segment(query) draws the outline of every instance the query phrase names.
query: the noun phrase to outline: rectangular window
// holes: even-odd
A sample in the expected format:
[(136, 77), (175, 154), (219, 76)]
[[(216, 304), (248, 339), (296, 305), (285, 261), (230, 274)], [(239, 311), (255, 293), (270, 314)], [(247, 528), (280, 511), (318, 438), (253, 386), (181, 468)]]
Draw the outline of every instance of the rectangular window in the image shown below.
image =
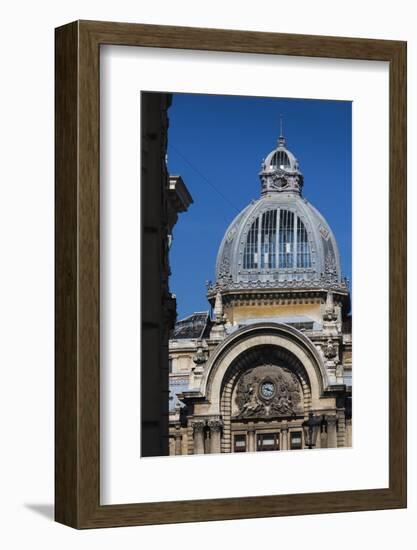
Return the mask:
[(290, 435), (290, 448), (295, 450), (296, 449), (301, 449), (302, 447), (302, 435), (301, 431), (299, 432), (291, 432)]
[(253, 223), (248, 233), (246, 244), (244, 252), (244, 269), (256, 269), (258, 266), (258, 239), (259, 217)]
[(308, 237), (306, 229), (302, 221), (297, 217), (297, 239), (296, 241), (297, 245), (296, 264), (298, 268), (311, 268), (311, 261), (310, 246), (308, 241)]
[(277, 210), (269, 210), (262, 215), (261, 232), (261, 244), (260, 244), (262, 253), (261, 260), (261, 269), (272, 269), (276, 267), (276, 236), (277, 214)]
[(293, 268), (294, 252), (293, 254), (294, 232), (294, 213), (287, 210), (280, 210), (279, 227), (279, 268)]
[(279, 450), (279, 433), (268, 433), (264, 434), (257, 434), (257, 451), (266, 451)]
[(246, 435), (235, 435), (234, 438), (234, 452), (246, 452)]

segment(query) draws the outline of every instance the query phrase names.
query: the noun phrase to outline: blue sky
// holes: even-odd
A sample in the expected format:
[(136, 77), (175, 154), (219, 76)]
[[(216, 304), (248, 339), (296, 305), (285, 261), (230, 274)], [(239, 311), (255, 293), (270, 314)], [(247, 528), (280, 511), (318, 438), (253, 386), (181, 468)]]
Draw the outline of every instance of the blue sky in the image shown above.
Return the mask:
[(351, 102), (186, 94), (174, 94), (172, 105), (169, 110), (168, 167), (170, 173), (182, 176), (194, 200), (188, 211), (180, 215), (174, 230), (174, 240), (170, 253), (172, 275), (170, 281), (171, 291), (176, 294), (179, 320), (193, 312), (210, 309), (206, 297), (206, 281), (214, 279), (217, 252), (226, 229), (236, 215), (252, 200), (260, 197), (260, 183), (258, 175), (262, 159), (275, 147), (280, 130), (280, 116), (282, 115), (286, 146), (298, 158), (304, 177), (303, 194), (326, 218), (336, 237), (341, 257), (343, 274), (351, 280)]

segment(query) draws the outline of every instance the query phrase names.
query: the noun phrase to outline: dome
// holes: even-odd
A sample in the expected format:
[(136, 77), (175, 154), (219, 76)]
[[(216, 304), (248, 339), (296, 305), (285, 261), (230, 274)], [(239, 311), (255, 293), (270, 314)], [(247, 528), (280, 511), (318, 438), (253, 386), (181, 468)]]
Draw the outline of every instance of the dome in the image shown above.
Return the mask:
[(325, 219), (314, 206), (301, 196), (303, 178), (296, 158), (285, 146), (285, 139), (280, 137), (277, 148), (270, 153), (262, 164), (261, 179), (261, 197), (250, 204), (235, 218), (228, 228), (219, 248), (216, 265), (216, 283), (209, 292), (216, 290), (227, 290), (251, 288), (346, 288), (346, 283), (342, 280), (339, 253), (334, 235)]
[(273, 192), (280, 192), (284, 190), (288, 192), (301, 192), (303, 185), (303, 178), (302, 174), (299, 170), (299, 164), (294, 154), (285, 147), (285, 137), (281, 136), (278, 141), (277, 148), (270, 152), (266, 158), (262, 163), (261, 171), (259, 175), (261, 180), (262, 188), (262, 194)]

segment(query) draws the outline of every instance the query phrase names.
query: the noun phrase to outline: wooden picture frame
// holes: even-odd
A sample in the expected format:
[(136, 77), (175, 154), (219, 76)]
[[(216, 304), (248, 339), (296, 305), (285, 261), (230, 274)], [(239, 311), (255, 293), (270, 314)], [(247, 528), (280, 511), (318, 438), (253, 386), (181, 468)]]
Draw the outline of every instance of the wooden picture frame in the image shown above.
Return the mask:
[[(73, 528), (92, 528), (277, 516), (399, 508), (406, 507), (406, 42), (393, 41), (268, 33), (85, 21), (77, 21), (56, 29), (56, 372), (56, 473), (55, 519)], [(383, 61), (389, 62), (390, 109), (389, 222), (390, 231), (389, 262), (389, 488), (377, 489), (183, 501), (100, 505), (100, 472), (99, 453), (100, 442), (99, 265), (99, 161), (99, 66), (100, 46), (105, 44), (296, 56)], [(144, 319), (142, 329), (148, 332), (150, 345), (144, 351), (150, 361), (159, 365), (159, 349), (152, 337), (164, 322), (161, 300), (161, 286), (155, 285), (147, 295), (149, 318)], [(144, 222), (144, 246), (151, 246), (160, 235), (160, 222), (157, 217)], [(157, 194), (147, 200), (159, 200)]]

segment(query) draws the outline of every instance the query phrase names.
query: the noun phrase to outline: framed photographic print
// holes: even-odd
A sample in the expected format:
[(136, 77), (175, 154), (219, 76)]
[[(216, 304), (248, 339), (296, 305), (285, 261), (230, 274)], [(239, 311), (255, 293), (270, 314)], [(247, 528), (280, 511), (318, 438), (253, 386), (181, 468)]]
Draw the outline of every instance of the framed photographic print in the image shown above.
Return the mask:
[(56, 29), (56, 521), (78, 528), (89, 528), (396, 508), (406, 507), (406, 43), (393, 41), (80, 21)]

